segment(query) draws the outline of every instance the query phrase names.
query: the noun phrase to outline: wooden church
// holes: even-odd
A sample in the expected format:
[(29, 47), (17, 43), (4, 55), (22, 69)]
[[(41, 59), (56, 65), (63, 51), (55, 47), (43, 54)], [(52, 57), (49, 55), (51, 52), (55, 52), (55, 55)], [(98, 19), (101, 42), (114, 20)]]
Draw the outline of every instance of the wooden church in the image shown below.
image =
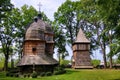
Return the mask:
[(72, 67), (76, 69), (89, 69), (94, 67), (91, 65), (91, 60), (89, 52), (90, 48), (90, 41), (86, 38), (84, 33), (83, 32), (81, 28), (80, 28), (75, 41), (73, 44), (73, 56), (72, 63)]
[(54, 68), (58, 63), (53, 57), (54, 43), (53, 38), (54, 34), (50, 25), (46, 23), (42, 20), (42, 16), (40, 13), (28, 27), (25, 34), (25, 39), (24, 43), (23, 52), (22, 58), (19, 62), (17, 66), (20, 68), (20, 72), (23, 73), (32, 73), (33, 71), (40, 72), (53, 72)]

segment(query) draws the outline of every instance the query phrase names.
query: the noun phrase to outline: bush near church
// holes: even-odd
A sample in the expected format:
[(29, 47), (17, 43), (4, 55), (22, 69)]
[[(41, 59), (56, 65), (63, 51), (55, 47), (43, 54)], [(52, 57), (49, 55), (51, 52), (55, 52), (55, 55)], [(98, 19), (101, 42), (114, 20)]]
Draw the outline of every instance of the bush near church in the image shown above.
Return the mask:
[(33, 73), (31, 75), (32, 78), (37, 78), (38, 74), (37, 76), (37, 72), (33, 71)]
[(95, 59), (94, 58), (91, 62), (94, 68), (95, 68), (99, 67), (97, 66), (100, 65), (100, 60)]
[(56, 68), (54, 72), (54, 75), (57, 75), (66, 73), (65, 67), (62, 65), (61, 65), (57, 67)]

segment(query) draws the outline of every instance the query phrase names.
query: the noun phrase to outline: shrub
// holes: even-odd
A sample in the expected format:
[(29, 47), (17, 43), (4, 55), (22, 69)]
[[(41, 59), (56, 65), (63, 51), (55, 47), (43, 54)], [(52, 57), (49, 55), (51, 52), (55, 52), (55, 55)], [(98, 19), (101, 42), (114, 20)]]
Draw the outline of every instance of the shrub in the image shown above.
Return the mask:
[(54, 71), (54, 75), (57, 75), (66, 73), (66, 71), (64, 67), (64, 66), (61, 65), (61, 66), (56, 67), (56, 71)]
[(10, 68), (8, 71), (11, 73), (18, 73), (20, 71), (16, 68), (12, 69)]
[(43, 72), (39, 75), (42, 77), (45, 76), (45, 72)]
[(10, 73), (8, 72), (7, 71), (6, 76), (10, 76)]
[(15, 77), (19, 77), (19, 72), (18, 74), (19, 70), (17, 68), (13, 68), (12, 70), (12, 68), (8, 68), (8, 73), (7, 71), (6, 76)]
[(37, 78), (38, 74), (37, 76), (37, 72), (34, 71), (31, 75), (32, 78)]
[(68, 60), (61, 60), (60, 63), (61, 66), (65, 67), (71, 62)]
[(26, 76), (30, 77), (32, 75), (30, 73)]
[(64, 70), (58, 70), (60, 71), (55, 71), (54, 74), (55, 75), (63, 74), (67, 72)]
[(14, 73), (8, 72), (7, 71), (6, 76), (15, 77), (19, 77), (19, 73)]
[(47, 76), (51, 76), (53, 74), (51, 72), (47, 72), (46, 75)]
[(98, 67), (99, 64), (100, 66), (100, 60), (95, 59), (91, 61), (92, 65), (96, 68)]
[(10, 77), (13, 77), (15, 75), (12, 73), (10, 73)]
[(22, 75), (24, 76), (25, 79), (27, 76), (27, 74)]
[(61, 70), (60, 73), (62, 74), (66, 73), (66, 70)]
[(54, 74), (55, 75), (59, 75), (59, 71), (55, 71)]
[(63, 70), (65, 69), (64, 65), (61, 65), (55, 68), (56, 71)]
[(17, 73), (13, 76), (18, 77), (19, 77), (19, 73)]
[(31, 75), (29, 72), (28, 74), (24, 74), (23, 76), (24, 78), (28, 77), (28, 79)]

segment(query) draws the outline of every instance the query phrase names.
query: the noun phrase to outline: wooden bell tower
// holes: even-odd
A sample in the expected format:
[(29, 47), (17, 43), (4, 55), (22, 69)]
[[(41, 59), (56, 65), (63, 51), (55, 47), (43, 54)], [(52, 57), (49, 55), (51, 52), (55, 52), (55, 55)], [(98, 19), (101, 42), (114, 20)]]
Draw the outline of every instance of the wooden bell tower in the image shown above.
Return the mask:
[(91, 60), (89, 52), (90, 48), (90, 42), (85, 36), (81, 28), (80, 28), (75, 42), (73, 44), (73, 54), (72, 63), (72, 67), (76, 69), (80, 68), (83, 69), (89, 69), (94, 67), (91, 65)]

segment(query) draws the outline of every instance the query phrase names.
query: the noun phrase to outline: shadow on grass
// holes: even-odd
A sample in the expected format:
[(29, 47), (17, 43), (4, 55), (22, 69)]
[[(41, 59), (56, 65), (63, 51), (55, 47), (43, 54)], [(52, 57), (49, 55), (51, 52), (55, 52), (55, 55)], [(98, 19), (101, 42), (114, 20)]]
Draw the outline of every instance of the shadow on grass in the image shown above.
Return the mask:
[(115, 80), (120, 80), (120, 78), (118, 79), (112, 79)]

